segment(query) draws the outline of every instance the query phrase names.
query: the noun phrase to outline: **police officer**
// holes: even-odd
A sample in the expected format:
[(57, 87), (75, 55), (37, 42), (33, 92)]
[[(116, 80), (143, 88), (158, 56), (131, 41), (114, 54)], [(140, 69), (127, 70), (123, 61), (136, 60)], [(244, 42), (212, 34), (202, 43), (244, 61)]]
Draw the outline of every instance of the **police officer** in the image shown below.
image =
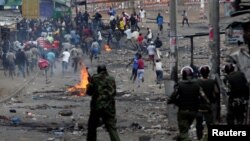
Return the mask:
[[(224, 80), (224, 82), (227, 88), (227, 93), (229, 97), (228, 101), (228, 105), (227, 122), (230, 125), (239, 124), (243, 124), (245, 116), (244, 115), (246, 111), (247, 105), (247, 101), (249, 98), (249, 86), (245, 76), (244, 73), (243, 73), (239, 71), (235, 71), (235, 68), (233, 64), (226, 64), (224, 68), (224, 72), (227, 74)], [(236, 119), (236, 123), (235, 121)]]
[(219, 110), (220, 102), (219, 104), (220, 98), (219, 93), (219, 89), (217, 85), (215, 80), (209, 78), (210, 68), (208, 65), (202, 65), (199, 70), (199, 75), (200, 73), (201, 77), (202, 78), (198, 79), (198, 82), (205, 94), (208, 99), (209, 99), (210, 103), (211, 104), (201, 104), (196, 119), (196, 123), (197, 139), (199, 140), (202, 138), (203, 134), (203, 127), (202, 122), (203, 124), (203, 119), (205, 119), (207, 125), (210, 125), (215, 123), (216, 119), (218, 119), (219, 115)]
[(88, 123), (88, 128), (87, 141), (96, 141), (97, 139), (96, 131), (97, 127), (101, 125), (100, 119), (103, 119), (102, 120), (105, 125), (110, 136), (111, 141), (120, 141), (120, 139), (117, 132), (116, 125), (116, 117), (115, 100), (114, 98), (116, 94), (116, 85), (115, 81), (113, 77), (109, 76), (105, 65), (99, 65), (97, 68), (97, 74), (95, 74), (91, 77), (91, 81), (89, 83), (87, 87), (87, 94), (91, 96), (92, 96), (91, 104), (91, 108), (90, 115)]
[(169, 101), (168, 99), (168, 104), (173, 104), (177, 105), (179, 109), (178, 108), (177, 118), (179, 130), (179, 135), (177, 139), (177, 141), (191, 141), (191, 140), (188, 135), (188, 131), (190, 127), (190, 126), (196, 117), (201, 98), (203, 98), (206, 103), (210, 103), (209, 102), (204, 93), (200, 87), (197, 81), (198, 80), (193, 79), (193, 70), (191, 67), (187, 66), (183, 68), (182, 68), (181, 72), (183, 80), (179, 82), (175, 85), (173, 94), (171, 95)]

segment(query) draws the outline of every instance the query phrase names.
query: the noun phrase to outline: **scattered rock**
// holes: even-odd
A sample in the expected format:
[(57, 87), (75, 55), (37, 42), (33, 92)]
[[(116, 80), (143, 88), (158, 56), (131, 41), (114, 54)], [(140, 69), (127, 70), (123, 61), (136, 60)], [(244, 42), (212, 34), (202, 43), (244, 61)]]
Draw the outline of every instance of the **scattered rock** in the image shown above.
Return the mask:
[(9, 113), (16, 113), (16, 111), (17, 110), (13, 109), (8, 110), (11, 112)]
[(58, 113), (62, 116), (70, 116), (74, 113), (70, 110), (63, 110)]
[(21, 121), (20, 117), (12, 117), (11, 119), (10, 117), (11, 124), (15, 125), (19, 125), (21, 122)]
[(151, 127), (151, 128), (156, 129), (161, 129), (163, 127), (160, 125), (154, 125), (152, 126)]
[(126, 94), (122, 95), (122, 97), (130, 97), (132, 95), (130, 94)]
[(139, 139), (139, 141), (152, 141), (152, 138), (149, 136), (140, 136)]
[(143, 129), (145, 128), (138, 123), (134, 122), (131, 124), (131, 128), (134, 129)]

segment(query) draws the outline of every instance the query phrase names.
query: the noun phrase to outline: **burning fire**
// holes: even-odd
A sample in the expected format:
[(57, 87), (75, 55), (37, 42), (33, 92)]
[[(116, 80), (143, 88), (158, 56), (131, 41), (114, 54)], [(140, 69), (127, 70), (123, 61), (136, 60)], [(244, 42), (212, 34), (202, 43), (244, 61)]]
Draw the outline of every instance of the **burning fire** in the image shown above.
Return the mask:
[(108, 52), (112, 51), (113, 50), (109, 47), (110, 46), (106, 44), (105, 46), (104, 44), (104, 50)]
[(89, 83), (88, 80), (89, 75), (86, 67), (83, 66), (81, 70), (81, 81), (77, 84), (74, 86), (67, 89), (69, 93), (70, 92), (79, 92), (80, 97), (81, 96), (84, 96), (86, 93), (87, 84)]

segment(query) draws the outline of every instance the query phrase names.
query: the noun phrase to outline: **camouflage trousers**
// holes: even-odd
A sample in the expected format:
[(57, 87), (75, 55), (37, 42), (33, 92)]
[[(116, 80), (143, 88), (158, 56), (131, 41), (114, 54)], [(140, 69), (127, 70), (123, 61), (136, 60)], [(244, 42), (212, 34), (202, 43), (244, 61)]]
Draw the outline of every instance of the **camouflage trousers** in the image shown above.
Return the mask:
[(189, 137), (188, 132), (191, 125), (196, 117), (197, 112), (195, 111), (183, 110), (179, 110), (177, 114), (177, 118), (179, 131), (179, 138), (178, 136), (177, 141), (191, 141), (191, 139)]
[(120, 141), (120, 139), (117, 132), (116, 126), (115, 109), (112, 110), (108, 109), (103, 109), (99, 110), (91, 110), (89, 119), (88, 124), (88, 128), (87, 141), (96, 141), (97, 139), (97, 135), (96, 130), (99, 125), (100, 127), (100, 121), (102, 118), (102, 121), (105, 125), (106, 128), (109, 133), (111, 141)]
[(247, 104), (244, 103), (244, 99), (236, 98), (237, 99), (229, 98), (228, 107), (227, 119), (227, 123), (230, 125), (234, 125), (237, 124), (242, 125), (244, 123), (246, 110)]

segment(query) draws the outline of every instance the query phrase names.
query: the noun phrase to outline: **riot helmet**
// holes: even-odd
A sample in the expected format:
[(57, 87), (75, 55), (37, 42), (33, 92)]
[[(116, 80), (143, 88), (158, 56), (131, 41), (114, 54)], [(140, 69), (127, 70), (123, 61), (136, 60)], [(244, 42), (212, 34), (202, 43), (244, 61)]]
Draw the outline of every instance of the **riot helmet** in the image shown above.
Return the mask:
[(230, 63), (228, 65), (227, 63), (224, 67), (224, 71), (227, 75), (228, 74), (234, 71), (235, 69), (234, 65)]
[(193, 69), (189, 66), (186, 66), (182, 68), (181, 71), (182, 78), (183, 80), (192, 79), (193, 77), (193, 73), (194, 73)]
[(204, 65), (199, 68), (199, 72), (203, 78), (208, 78), (209, 74), (211, 69), (209, 65)]

